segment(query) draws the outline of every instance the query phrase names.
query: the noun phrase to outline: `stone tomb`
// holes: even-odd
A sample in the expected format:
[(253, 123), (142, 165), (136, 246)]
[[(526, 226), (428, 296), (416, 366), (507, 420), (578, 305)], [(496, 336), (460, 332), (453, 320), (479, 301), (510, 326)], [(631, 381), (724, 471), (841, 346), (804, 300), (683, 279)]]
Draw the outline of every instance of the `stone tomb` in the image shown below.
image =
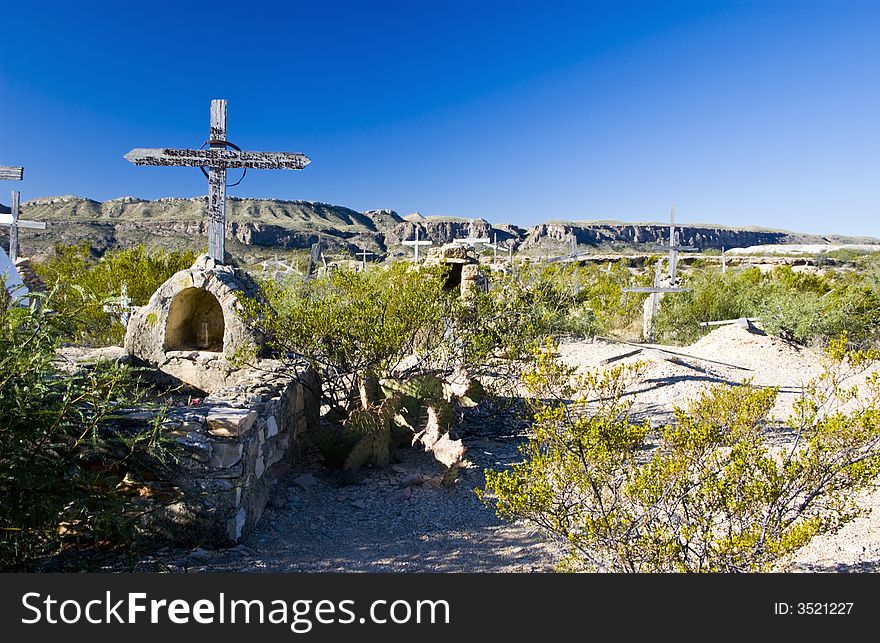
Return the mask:
[(206, 255), (198, 258), (191, 268), (177, 273), (160, 286), (147, 304), (133, 314), (126, 333), (125, 347), (128, 354), (185, 383), (208, 392), (235, 382), (239, 368), (233, 359), (239, 351), (254, 353), (253, 348), (261, 350), (262, 337), (240, 318), (240, 297), (256, 297), (258, 288), (252, 279), (243, 271), (232, 266), (217, 264)]
[[(318, 423), (318, 380), (310, 369), (259, 357), (263, 339), (240, 317), (240, 296), (255, 296), (258, 288), (248, 275), (234, 266), (220, 265), (202, 255), (191, 268), (177, 273), (158, 288), (147, 305), (135, 311), (127, 328), (125, 349), (131, 361), (153, 367), (144, 371), (144, 376), (180, 386), (193, 394), (182, 396), (187, 402), (168, 408), (161, 418), (163, 429), (173, 438), (175, 457), (164, 463), (152, 463), (132, 473), (132, 484), (157, 488), (157, 506), (145, 514), (143, 527), (178, 542), (220, 545), (235, 544), (254, 527), (261, 516), (275, 481), (289, 470), (298, 453), (297, 444), (302, 433)], [(122, 410), (119, 423), (133, 428), (144, 427), (156, 420), (157, 411), (147, 408)], [(247, 367), (239, 365), (232, 359), (239, 350), (254, 356)]]

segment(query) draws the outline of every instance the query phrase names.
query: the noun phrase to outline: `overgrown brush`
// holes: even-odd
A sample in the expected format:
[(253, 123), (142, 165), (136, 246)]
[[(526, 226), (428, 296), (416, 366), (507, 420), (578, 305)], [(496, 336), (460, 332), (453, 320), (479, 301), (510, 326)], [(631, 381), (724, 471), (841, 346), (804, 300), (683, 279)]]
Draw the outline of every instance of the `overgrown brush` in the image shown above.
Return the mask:
[(86, 242), (73, 246), (57, 245), (53, 257), (33, 267), (54, 293), (52, 301), (55, 309), (65, 320), (63, 332), (64, 338), (79, 345), (92, 346), (118, 345), (123, 342), (125, 330), (119, 320), (119, 314), (105, 311), (103, 307), (120, 297), (123, 285), (127, 285), (128, 294), (133, 306), (145, 305), (158, 287), (174, 273), (190, 267), (195, 260), (195, 255), (188, 251), (149, 251), (142, 245), (133, 248), (109, 251), (99, 259), (92, 257), (89, 246)]
[(100, 363), (88, 368), (59, 368), (56, 353), (62, 334), (51, 297), (30, 308), (0, 306), (0, 569), (30, 569), (46, 557), (70, 546), (128, 542), (135, 518), (131, 506), (118, 491), (126, 460), (141, 452), (165, 453), (157, 423), (151, 430), (133, 433), (112, 432), (107, 425), (120, 405), (131, 404), (143, 394), (128, 368), (114, 363)]
[(627, 572), (725, 572), (766, 571), (822, 533), (833, 532), (860, 513), (855, 492), (872, 487), (880, 468), (880, 380), (874, 371), (860, 389), (847, 384), (848, 377), (865, 369), (879, 358), (876, 352), (846, 352), (846, 339), (831, 343), (823, 375), (809, 385), (786, 425), (792, 437), (784, 447), (771, 448), (766, 439), (769, 415), (778, 391), (749, 385), (708, 387), (688, 408), (675, 408), (675, 421), (654, 431), (649, 424), (631, 421), (629, 388), (640, 377), (640, 364), (580, 375), (557, 360), (552, 343), (541, 355), (526, 381), (533, 396), (534, 435), (522, 449), (524, 460), (503, 471), (486, 471), (486, 486), (477, 493), (505, 519), (525, 519), (559, 543), (566, 554), (561, 569)]

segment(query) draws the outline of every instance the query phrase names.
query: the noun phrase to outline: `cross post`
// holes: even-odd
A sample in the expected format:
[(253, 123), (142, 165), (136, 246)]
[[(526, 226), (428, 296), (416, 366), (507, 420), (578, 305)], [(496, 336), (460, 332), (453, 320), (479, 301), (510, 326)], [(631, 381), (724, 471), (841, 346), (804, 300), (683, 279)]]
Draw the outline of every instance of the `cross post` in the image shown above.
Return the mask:
[(211, 102), (209, 138), (207, 142), (209, 148), (196, 150), (163, 148), (152, 149), (140, 148), (133, 149), (125, 155), (126, 159), (136, 165), (201, 167), (208, 179), (209, 189), (207, 210), (209, 222), (208, 241), (208, 256), (218, 264), (225, 263), (226, 171), (233, 168), (252, 169), (286, 169), (301, 170), (311, 162), (304, 154), (283, 152), (253, 152), (243, 151), (227, 140), (227, 100), (217, 98)]
[[(208, 241), (208, 255), (216, 261), (224, 263), (225, 251), (226, 186), (226, 169), (222, 167), (215, 167), (209, 166), (208, 171), (209, 192), (208, 199), (208, 216), (209, 220)], [(223, 100), (212, 100), (210, 114), (210, 137), (209, 141), (210, 149), (227, 149), (227, 102)]]

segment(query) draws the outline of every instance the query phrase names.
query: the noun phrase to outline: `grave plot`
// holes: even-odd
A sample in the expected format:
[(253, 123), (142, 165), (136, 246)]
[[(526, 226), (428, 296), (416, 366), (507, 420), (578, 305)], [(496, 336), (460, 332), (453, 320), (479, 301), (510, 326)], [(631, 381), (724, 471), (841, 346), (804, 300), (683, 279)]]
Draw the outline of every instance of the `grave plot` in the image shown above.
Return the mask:
[(137, 149), (125, 156), (136, 165), (199, 166), (209, 178), (209, 254), (199, 257), (191, 268), (174, 274), (156, 290), (147, 305), (131, 311), (126, 330), (125, 349), (126, 357), (141, 368), (142, 377), (177, 392), (178, 398), (160, 414), (151, 407), (121, 410), (119, 425), (141, 428), (160, 421), (164, 434), (172, 439), (174, 457), (163, 462), (144, 462), (125, 482), (154, 506), (146, 513), (141, 527), (179, 542), (221, 545), (235, 544), (259, 522), (273, 483), (289, 470), (296, 458), (298, 437), (318, 422), (318, 380), (310, 369), (264, 358), (262, 336), (242, 320), (242, 299), (257, 297), (258, 287), (249, 275), (226, 261), (225, 230), (226, 172), (227, 168), (302, 169), (309, 159), (297, 153), (243, 152), (226, 140), (226, 101), (216, 100), (211, 103), (209, 150)]
[(307, 429), (318, 422), (317, 379), (306, 367), (297, 369), (277, 361), (254, 357), (244, 367), (235, 360), (237, 353), (258, 354), (262, 337), (243, 323), (239, 315), (241, 297), (255, 295), (256, 286), (244, 272), (233, 267), (216, 264), (204, 255), (189, 269), (175, 274), (158, 289), (148, 304), (136, 310), (128, 323), (125, 346), (127, 357), (142, 368), (142, 377), (178, 392), (161, 416), (152, 407), (128, 409), (120, 413), (120, 425), (140, 429), (160, 420), (165, 434), (172, 439), (175, 458), (169, 461), (144, 463), (140, 471), (130, 475), (131, 487), (152, 490), (140, 494), (155, 500), (155, 507), (146, 513), (142, 527), (178, 542), (220, 545), (235, 544), (259, 522), (272, 486), (296, 461), (298, 440)]

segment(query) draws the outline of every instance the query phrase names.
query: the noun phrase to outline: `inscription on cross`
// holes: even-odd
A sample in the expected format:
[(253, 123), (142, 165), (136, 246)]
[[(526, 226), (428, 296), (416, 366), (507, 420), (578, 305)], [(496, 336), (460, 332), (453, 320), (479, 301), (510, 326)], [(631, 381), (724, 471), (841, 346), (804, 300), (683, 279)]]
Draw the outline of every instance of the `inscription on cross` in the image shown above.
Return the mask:
[(208, 205), (209, 231), (208, 254), (216, 263), (223, 264), (225, 259), (226, 184), (226, 170), (231, 169), (283, 169), (300, 170), (310, 163), (310, 159), (301, 153), (283, 152), (250, 152), (242, 150), (227, 140), (227, 100), (216, 99), (211, 102), (210, 125), (210, 137), (207, 142), (209, 149), (136, 148), (126, 154), (125, 158), (136, 165), (200, 167), (207, 177), (209, 186)]

